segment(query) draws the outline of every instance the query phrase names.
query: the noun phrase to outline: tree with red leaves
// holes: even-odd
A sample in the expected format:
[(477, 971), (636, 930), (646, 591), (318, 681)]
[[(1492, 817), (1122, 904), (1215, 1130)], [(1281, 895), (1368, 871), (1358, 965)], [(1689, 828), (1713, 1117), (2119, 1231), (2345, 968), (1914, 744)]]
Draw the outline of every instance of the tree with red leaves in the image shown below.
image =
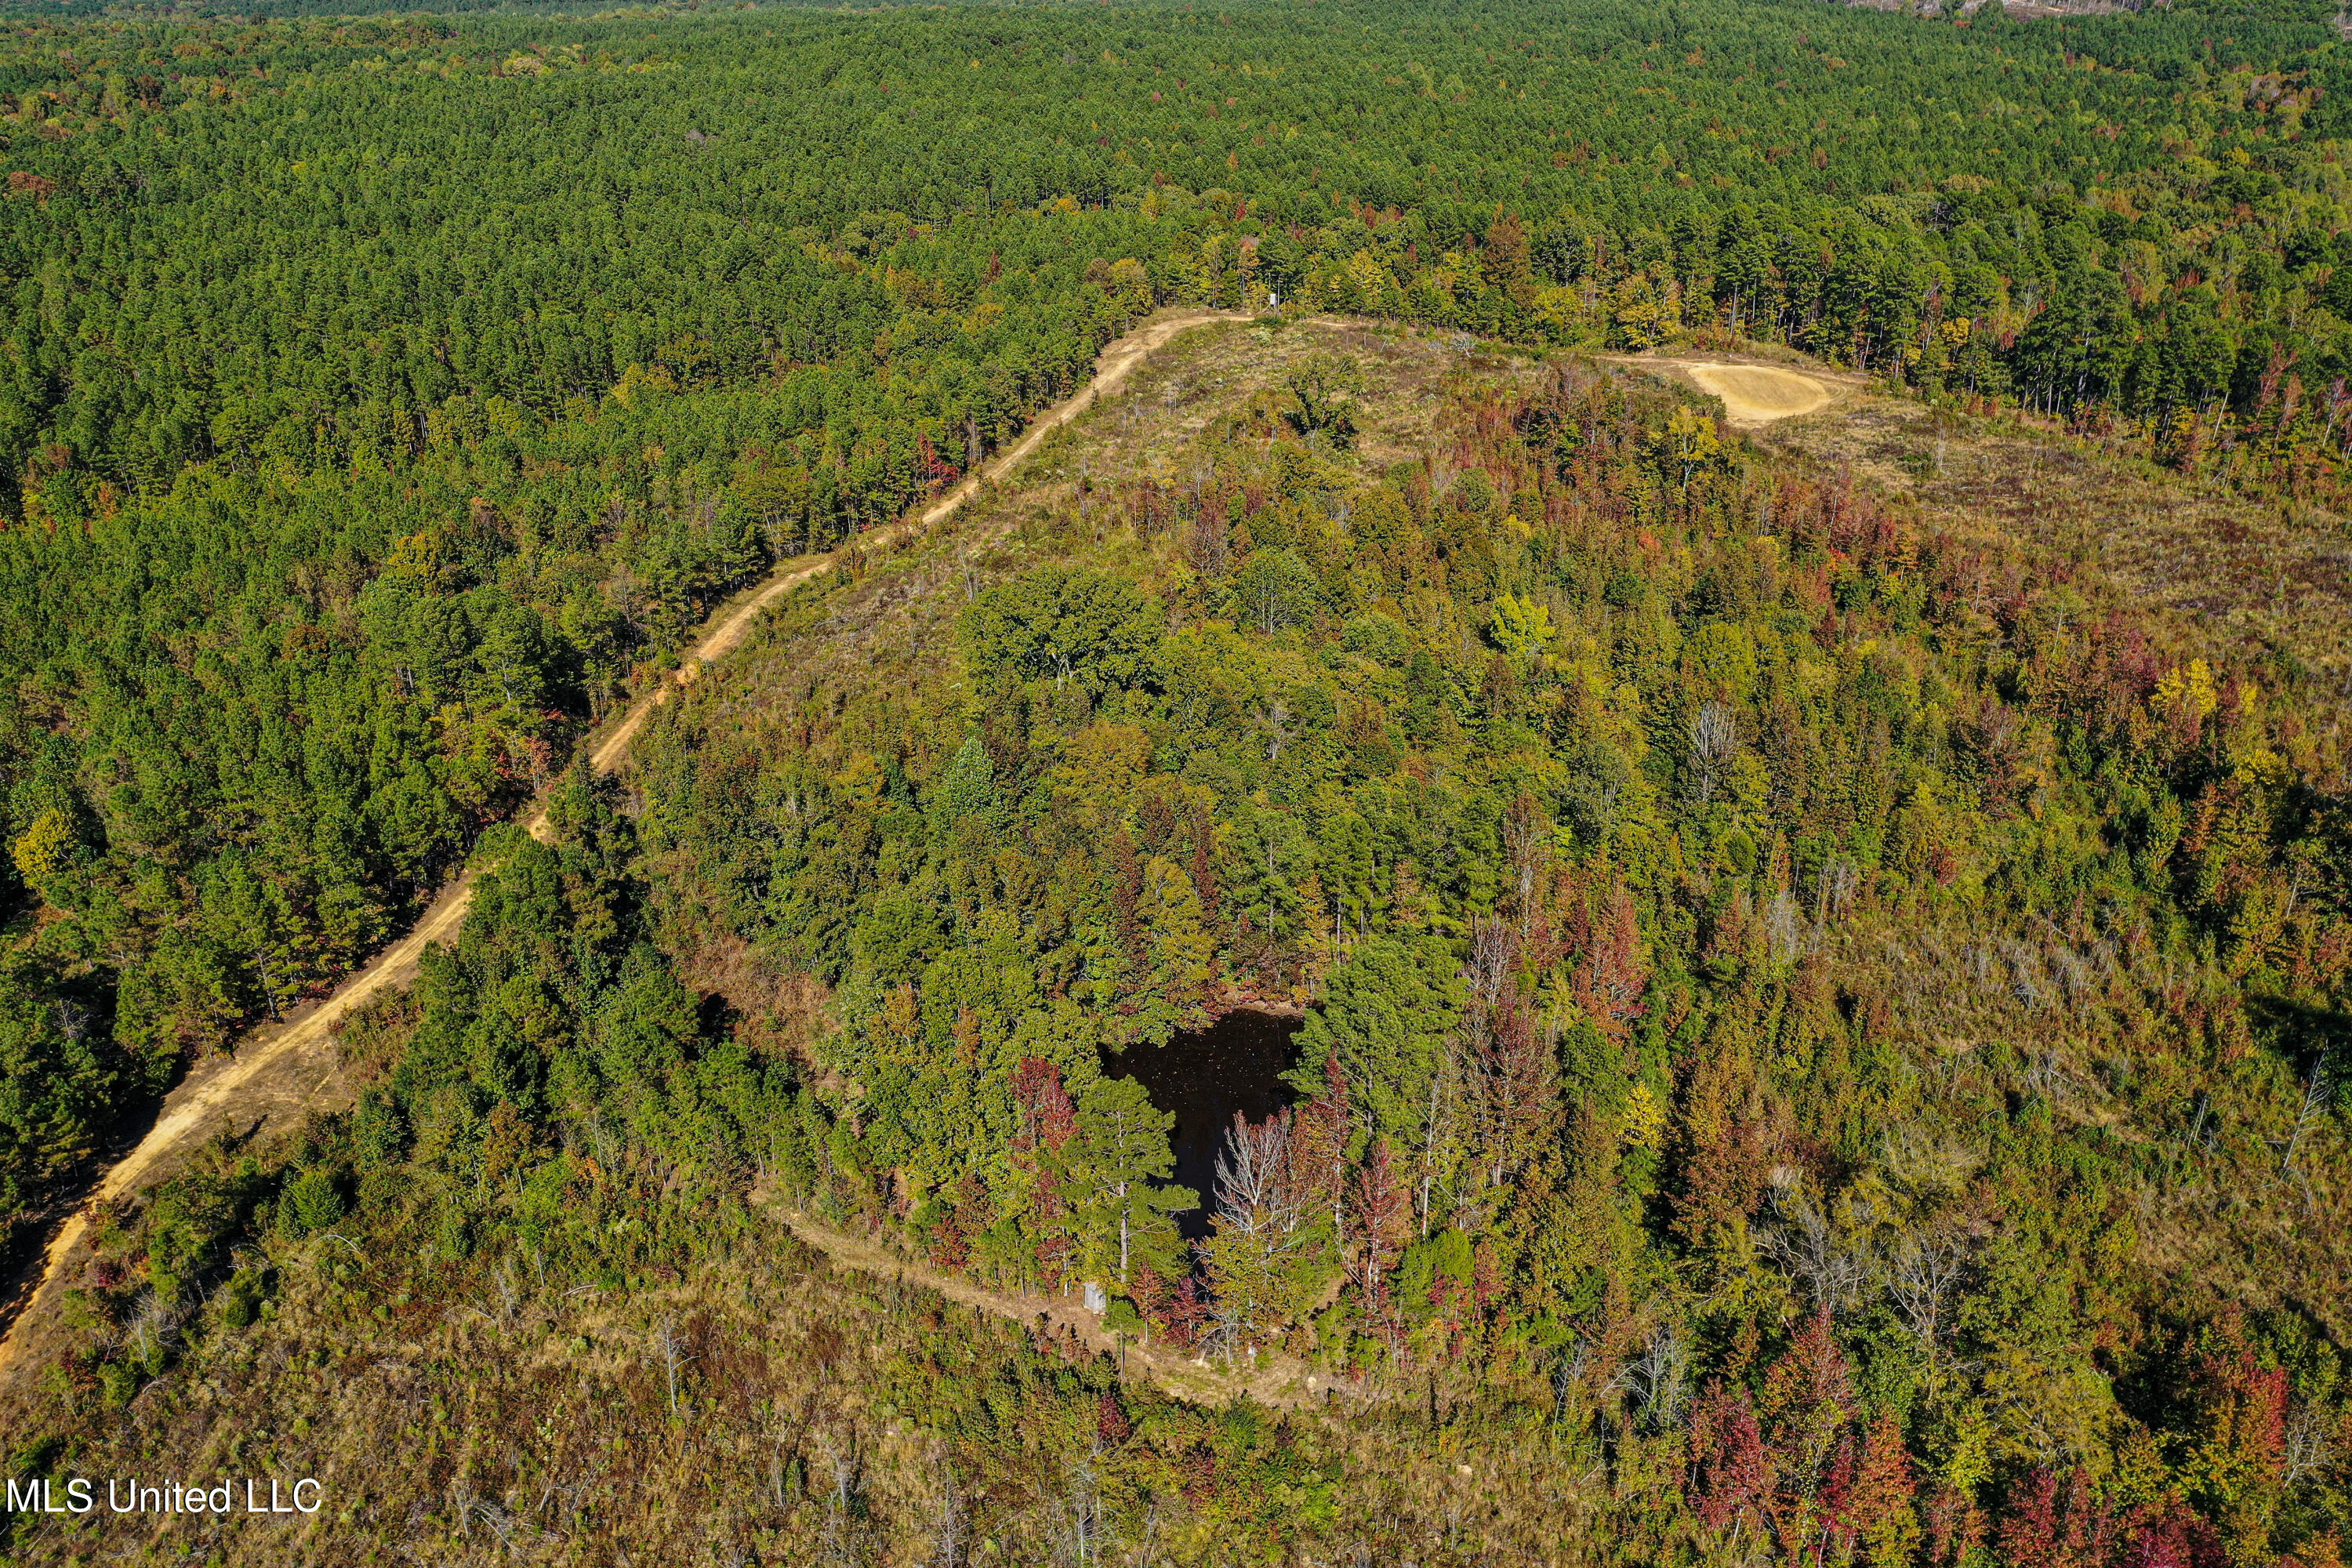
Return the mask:
[(1201, 906), (1204, 926), (1213, 933), (1222, 926), (1221, 889), (1215, 868), (1215, 834), (1209, 812), (1199, 800), (1192, 801), (1187, 824), (1192, 852), (1190, 868), (1191, 879)]
[(1196, 1278), (1188, 1276), (1181, 1281), (1162, 1309), (1160, 1321), (1169, 1342), (1179, 1349), (1192, 1349), (1197, 1344), (1210, 1320), (1211, 1306)]
[(1602, 907), (1573, 980), (1574, 1001), (1607, 1038), (1622, 1042), (1644, 1010), (1639, 1001), (1647, 982), (1647, 969), (1642, 956), (1636, 910), (1631, 892), (1621, 883), (1613, 886)]
[(1773, 1476), (1754, 1408), (1745, 1390), (1731, 1389), (1719, 1380), (1711, 1380), (1698, 1403), (1691, 1436), (1691, 1484), (1701, 1522), (1711, 1531), (1724, 1532), (1735, 1556), (1743, 1532), (1768, 1527), (1767, 1503)]
[(1024, 1057), (1012, 1073), (1011, 1086), (1019, 1121), (1012, 1146), (1013, 1167), (1024, 1177), (1034, 1251), (1041, 1273), (1051, 1287), (1060, 1289), (1078, 1244), (1072, 1227), (1072, 1205), (1065, 1190), (1067, 1176), (1063, 1155), (1077, 1131), (1076, 1110), (1055, 1065), (1039, 1058)]
[(919, 455), (927, 490), (935, 494), (948, 488), (960, 477), (961, 469), (939, 454), (928, 432), (919, 435)]
[(1365, 1318), (1392, 1348), (1402, 1342), (1402, 1325), (1390, 1295), (1390, 1276), (1411, 1232), (1411, 1197), (1399, 1178), (1388, 1141), (1379, 1138), (1355, 1174), (1347, 1235), (1349, 1275), (1358, 1290)]
[(2115, 1522), (2099, 1504), (2086, 1473), (2078, 1467), (2062, 1481), (2054, 1470), (2038, 1468), (2011, 1490), (2008, 1509), (1999, 1530), (2000, 1555), (2005, 1568), (2103, 1568), (2116, 1532)]
[(1128, 1292), (1147, 1325), (1144, 1342), (1149, 1345), (1149, 1328), (1163, 1323), (1167, 1307), (1175, 1293), (1168, 1280), (1155, 1269), (1146, 1264), (1134, 1268), (1128, 1281)]
[(1823, 1494), (1843, 1447), (1850, 1442), (1849, 1426), (1856, 1408), (1850, 1368), (1825, 1311), (1818, 1311), (1805, 1321), (1790, 1349), (1768, 1370), (1758, 1403), (1758, 1413), (1774, 1483), (1769, 1504), (1783, 1550), (1794, 1555), (1816, 1547), (1833, 1510)]
[(1131, 1433), (1132, 1426), (1114, 1390), (1106, 1389), (1098, 1395), (1097, 1410), (1097, 1449), (1116, 1447), (1126, 1441)]
[(1024, 1057), (1012, 1073), (1011, 1088), (1021, 1121), (1012, 1146), (1017, 1152), (1058, 1152), (1076, 1131), (1076, 1108), (1063, 1084), (1060, 1070), (1055, 1064), (1034, 1057)]
[(1927, 1562), (1934, 1568), (1957, 1568), (1979, 1547), (1989, 1529), (1985, 1512), (1969, 1492), (1942, 1481), (1930, 1495), (1923, 1510), (1927, 1538)]
[(952, 1201), (932, 1230), (929, 1255), (935, 1267), (961, 1271), (970, 1260), (971, 1239), (987, 1227), (989, 1218), (986, 1209), (988, 1192), (984, 1178), (979, 1171), (968, 1172), (956, 1187)]
[(1129, 990), (1139, 984), (1147, 967), (1140, 905), (1144, 884), (1143, 869), (1135, 844), (1124, 826), (1112, 835), (1107, 870), (1115, 926), (1128, 963)]
[[(2147, 1507), (2136, 1511), (2128, 1525), (2129, 1534), (2118, 1560), (2123, 1568), (2230, 1568), (2231, 1559), (2211, 1524), (2176, 1500), (2161, 1508)], [(2296, 1559), (2282, 1558), (2279, 1568), (2288, 1568)], [(2308, 1568), (2316, 1568), (2321, 1559), (2314, 1558)], [(2333, 1561), (2332, 1551), (2326, 1561)]]
[(1921, 1535), (1911, 1465), (1899, 1426), (1891, 1412), (1882, 1412), (1871, 1427), (1863, 1447), (1858, 1469), (1837, 1510), (1836, 1522), (1846, 1538), (1864, 1543), (1866, 1560), (1876, 1568), (1903, 1568), (1915, 1555)]
[(2272, 1522), (2280, 1500), (2289, 1387), (2285, 1369), (2263, 1364), (2250, 1339), (2242, 1313), (2233, 1306), (2200, 1333), (2192, 1363), (2193, 1447), (2180, 1470), (2189, 1496), (2213, 1522), (2231, 1556), (2243, 1563), (2267, 1556)]

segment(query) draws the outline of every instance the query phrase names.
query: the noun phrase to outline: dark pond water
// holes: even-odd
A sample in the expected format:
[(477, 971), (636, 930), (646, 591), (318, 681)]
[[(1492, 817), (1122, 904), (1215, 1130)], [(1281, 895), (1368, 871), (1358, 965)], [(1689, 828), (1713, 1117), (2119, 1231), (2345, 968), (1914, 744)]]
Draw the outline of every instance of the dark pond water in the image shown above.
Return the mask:
[(1176, 1035), (1165, 1047), (1137, 1046), (1106, 1058), (1106, 1071), (1141, 1081), (1155, 1105), (1177, 1117), (1171, 1137), (1175, 1160), (1173, 1181), (1198, 1193), (1204, 1206), (1176, 1216), (1184, 1234), (1195, 1239), (1209, 1235), (1207, 1205), (1213, 1200), (1214, 1167), (1235, 1112), (1260, 1121), (1295, 1098), (1280, 1076), (1294, 1065), (1300, 1020), (1245, 1011), (1227, 1014), (1206, 1030)]

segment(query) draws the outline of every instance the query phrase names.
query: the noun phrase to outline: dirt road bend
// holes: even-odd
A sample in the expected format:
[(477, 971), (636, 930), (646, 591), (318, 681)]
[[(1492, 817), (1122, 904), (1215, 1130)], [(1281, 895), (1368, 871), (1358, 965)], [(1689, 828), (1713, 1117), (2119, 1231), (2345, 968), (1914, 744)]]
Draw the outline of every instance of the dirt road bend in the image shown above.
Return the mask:
[(1285, 1354), (1263, 1353), (1255, 1371), (1129, 1340), (1124, 1343), (1105, 1330), (1097, 1317), (1069, 1297), (1002, 1292), (898, 1255), (877, 1241), (851, 1235), (778, 1203), (772, 1194), (755, 1194), (755, 1199), (782, 1219), (798, 1239), (827, 1257), (835, 1265), (929, 1289), (945, 1298), (1030, 1328), (1047, 1328), (1087, 1351), (1119, 1356), (1128, 1376), (1146, 1379), (1172, 1396), (1198, 1405), (1222, 1405), (1244, 1393), (1258, 1403), (1280, 1408), (1299, 1408), (1353, 1386), (1319, 1378), (1302, 1363)]
[[(454, 942), (473, 896), (476, 877), (470, 872), (441, 892), (413, 928), (320, 1003), (284, 1026), (249, 1036), (234, 1054), (205, 1063), (167, 1098), (158, 1120), (134, 1149), (104, 1173), (85, 1204), (61, 1222), (45, 1249), (40, 1273), (0, 1344), (0, 1384), (21, 1374), (34, 1328), (62, 1290), (68, 1263), (87, 1236), (91, 1204), (126, 1196), (156, 1174), (171, 1157), (239, 1115), (260, 1083), (291, 1075), (314, 1086), (291, 1097), (297, 1109), (338, 1081), (331, 1033), (335, 1025), (378, 991), (410, 980), (427, 943)], [(1196, 311), (1157, 319), (1106, 346), (1087, 384), (1038, 416), (1019, 441), (908, 520), (860, 536), (860, 546), (887, 545), (936, 524), (956, 511), (985, 481), (1007, 475), (1034, 452), (1050, 434), (1123, 384), (1144, 359), (1188, 329), (1215, 321), (1250, 319), (1235, 311)], [(593, 747), (591, 763), (600, 772), (614, 772), (656, 706), (746, 641), (764, 611), (793, 589), (833, 568), (835, 556), (796, 557), (719, 608), (672, 677), (638, 699)], [(527, 824), (530, 834), (544, 840), (551, 829), (543, 803)]]

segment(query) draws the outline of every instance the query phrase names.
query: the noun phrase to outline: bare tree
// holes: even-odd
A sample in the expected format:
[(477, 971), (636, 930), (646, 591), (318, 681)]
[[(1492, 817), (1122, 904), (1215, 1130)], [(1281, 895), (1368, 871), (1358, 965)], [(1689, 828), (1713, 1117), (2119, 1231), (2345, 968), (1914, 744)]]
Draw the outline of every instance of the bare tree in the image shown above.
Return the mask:
[(1480, 1154), (1484, 1186), (1499, 1187), (1514, 1167), (1531, 1154), (1541, 1129), (1551, 1121), (1556, 1100), (1556, 1061), (1552, 1041), (1539, 1033), (1534, 1017), (1519, 1001), (1515, 976), (1521, 952), (1519, 932), (1503, 921), (1485, 920), (1474, 924), (1470, 960), (1465, 971), (1471, 1005), (1464, 1010), (1460, 1048), (1456, 1053), (1473, 1144)]
[(1738, 742), (1737, 721), (1729, 707), (1719, 701), (1710, 700), (1704, 704), (1689, 727), (1694, 793), (1701, 805), (1710, 802), (1722, 771), (1736, 755)]
[(928, 1562), (937, 1568), (961, 1568), (968, 1547), (968, 1521), (953, 1465), (941, 1466), (943, 1485), (931, 1531), (931, 1550)]
[(653, 1346), (662, 1361), (666, 1372), (669, 1414), (675, 1417), (678, 1407), (678, 1374), (681, 1366), (693, 1359), (685, 1352), (674, 1319), (665, 1318), (653, 1336)]
[(1506, 847), (1512, 866), (1521, 940), (1525, 940), (1530, 932), (1536, 900), (1536, 890), (1552, 842), (1553, 822), (1531, 795), (1522, 791), (1507, 812), (1503, 823)]
[(842, 1563), (856, 1562), (862, 1555), (853, 1536), (852, 1505), (859, 1490), (862, 1465), (854, 1427), (846, 1453), (835, 1447), (830, 1435), (821, 1434), (819, 1439), (824, 1448), (834, 1474), (834, 1484), (824, 1499), (826, 1516), (823, 1532), (828, 1561)]
[(1298, 1217), (1285, 1179), (1289, 1166), (1290, 1113), (1281, 1110), (1255, 1125), (1237, 1111), (1215, 1167), (1215, 1235), (1210, 1246), (1217, 1250), (1210, 1264), (1217, 1340), (1229, 1354), (1240, 1347), (1253, 1355), (1275, 1308), (1260, 1289), (1267, 1262), (1286, 1250)]
[(1060, 1542), (1066, 1547), (1070, 1560), (1079, 1568), (1088, 1568), (1098, 1560), (1105, 1530), (1100, 1486), (1093, 1466), (1082, 1461), (1072, 1467), (1066, 1494), (1057, 1506)]
[(1286, 1196), (1282, 1183), (1290, 1131), (1289, 1117), (1279, 1112), (1255, 1125), (1236, 1111), (1226, 1144), (1215, 1165), (1218, 1215), (1227, 1223), (1248, 1233), (1281, 1223)]
[(2326, 1072), (2325, 1054), (2315, 1054), (2305, 1081), (2304, 1091), (2294, 1124), (2287, 1140), (2278, 1170), (2279, 1175), (2283, 1178), (2296, 1169), (2295, 1163), (2304, 1139), (2325, 1113), (2333, 1097), (2333, 1086)]
[(1288, 726), (1292, 716), (1286, 703), (1278, 697), (1253, 709), (1253, 717), (1266, 737), (1266, 752), (1269, 762), (1278, 761), (1284, 746), (1289, 739)]
[(1860, 887), (1859, 872), (1851, 861), (1839, 857), (1825, 863), (1816, 877), (1817, 904), (1816, 923), (1826, 924), (1832, 920), (1842, 917), (1852, 909)]
[(1912, 1194), (1957, 1191), (1984, 1162), (1986, 1153), (1949, 1129), (1927, 1127), (1908, 1120), (1885, 1131), (1882, 1137), (1882, 1160), (1886, 1172)]
[(2305, 1402), (2297, 1407), (2287, 1423), (2282, 1451), (2282, 1489), (2291, 1489), (2305, 1477), (2320, 1474), (2334, 1467), (2336, 1456), (2331, 1426), (2320, 1406)]
[(137, 1298), (124, 1337), (136, 1361), (150, 1369), (159, 1366), (163, 1355), (177, 1336), (181, 1317), (177, 1302), (150, 1288)]
[(1686, 1349), (1670, 1328), (1663, 1325), (1654, 1331), (1641, 1354), (1627, 1368), (1623, 1377), (1638, 1402), (1642, 1419), (1654, 1432), (1668, 1430), (1678, 1422), (1685, 1400), (1688, 1360)]
[(1779, 1222), (1765, 1235), (1765, 1249), (1804, 1286), (1815, 1307), (1836, 1317), (1859, 1303), (1871, 1275), (1866, 1249), (1846, 1235), (1800, 1183), (1780, 1188), (1774, 1201)]
[(497, 1278), (497, 1286), (501, 1310), (501, 1321), (509, 1323), (512, 1322), (520, 1300), (520, 1290), (509, 1262), (501, 1262)]
[(1422, 1129), (1422, 1172), (1419, 1185), (1419, 1225), (1422, 1239), (1427, 1239), (1431, 1225), (1433, 1198), (1442, 1152), (1451, 1144), (1454, 1134), (1458, 1098), (1454, 1092), (1461, 1065), (1457, 1039), (1453, 1032), (1447, 1032), (1440, 1058), (1434, 1063)]
[(1956, 1224), (1939, 1224), (1902, 1237), (1887, 1262), (1887, 1288), (1900, 1313), (1918, 1341), (1930, 1367), (1937, 1365), (1942, 1354), (1942, 1325), (1949, 1308), (1958, 1294), (1970, 1264), (1974, 1239), (1966, 1227)]
[(1494, 920), (1479, 920), (1474, 924), (1469, 962), (1465, 975), (1469, 982), (1472, 1005), (1468, 1011), (1474, 1022), (1491, 1013), (1511, 986), (1513, 971), (1518, 963), (1520, 939), (1506, 922)]
[(1565, 1420), (1571, 1395), (1582, 1382), (1590, 1366), (1591, 1346), (1580, 1335), (1572, 1335), (1568, 1343), (1554, 1354), (1549, 1376), (1555, 1401), (1553, 1419), (1556, 1424)]

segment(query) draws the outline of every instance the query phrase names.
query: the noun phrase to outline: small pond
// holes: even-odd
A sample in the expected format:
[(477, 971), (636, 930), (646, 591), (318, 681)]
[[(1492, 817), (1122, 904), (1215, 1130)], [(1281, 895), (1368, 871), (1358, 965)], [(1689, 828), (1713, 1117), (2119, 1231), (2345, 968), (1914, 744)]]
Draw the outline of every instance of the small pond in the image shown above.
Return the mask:
[(1297, 1061), (1296, 1037), (1303, 1020), (1254, 1012), (1233, 1012), (1203, 1030), (1178, 1034), (1164, 1047), (1138, 1046), (1106, 1057), (1106, 1071), (1139, 1080), (1160, 1110), (1173, 1112), (1174, 1183), (1195, 1190), (1204, 1206), (1175, 1216), (1184, 1235), (1195, 1240), (1209, 1235), (1209, 1205), (1213, 1200), (1216, 1163), (1235, 1112), (1258, 1121), (1296, 1098), (1281, 1078)]

